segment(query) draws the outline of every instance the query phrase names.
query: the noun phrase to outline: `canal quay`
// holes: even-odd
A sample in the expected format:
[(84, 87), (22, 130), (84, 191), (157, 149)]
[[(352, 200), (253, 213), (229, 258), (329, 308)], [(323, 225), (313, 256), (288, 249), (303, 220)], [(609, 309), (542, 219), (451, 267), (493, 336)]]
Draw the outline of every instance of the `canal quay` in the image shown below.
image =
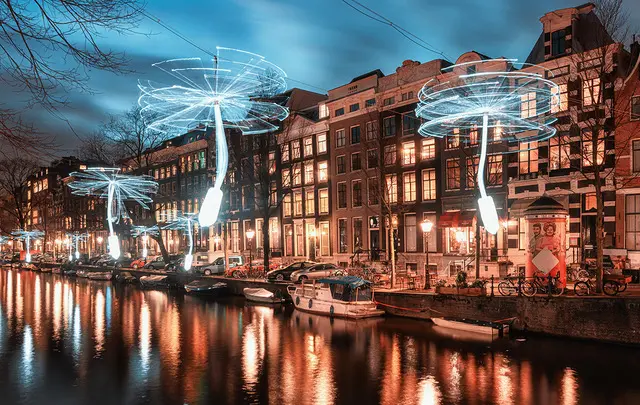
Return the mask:
[[(235, 295), (217, 299), (205, 299), (184, 294), (181, 290), (144, 290), (134, 285), (6, 268), (0, 269), (0, 393), (3, 404), (251, 404), (592, 404), (640, 404), (640, 388), (632, 376), (640, 374), (640, 354), (636, 347), (551, 337), (537, 334), (516, 335), (494, 340), (482, 336), (435, 326), (429, 321), (389, 315), (357, 321), (314, 315), (294, 309), (292, 305), (257, 305)], [(420, 295), (422, 299), (439, 299), (433, 294), (405, 293), (402, 301)], [(388, 296), (393, 293), (380, 291), (376, 295)]]

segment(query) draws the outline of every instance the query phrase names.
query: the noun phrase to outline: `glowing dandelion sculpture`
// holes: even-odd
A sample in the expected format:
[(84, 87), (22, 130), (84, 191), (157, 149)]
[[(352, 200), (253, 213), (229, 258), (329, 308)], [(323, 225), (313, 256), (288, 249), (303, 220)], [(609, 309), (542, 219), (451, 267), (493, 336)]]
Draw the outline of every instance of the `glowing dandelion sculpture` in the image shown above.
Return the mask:
[(26, 252), (25, 257), (25, 262), (30, 263), (31, 261), (30, 247), (30, 243), (31, 239), (35, 239), (40, 238), (44, 236), (44, 232), (35, 230), (30, 231), (24, 230), (17, 230), (13, 232), (12, 231), (12, 235), (18, 239), (25, 241), (25, 248)]
[(217, 221), (223, 195), (221, 189), (228, 167), (228, 151), (224, 128), (238, 129), (244, 134), (258, 134), (276, 130), (274, 122), (288, 117), (288, 109), (268, 100), (287, 89), (285, 72), (277, 66), (265, 60), (262, 56), (240, 50), (217, 47), (216, 56), (210, 61), (203, 61), (199, 58), (177, 59), (160, 62), (153, 65), (172, 76), (176, 84), (164, 85), (141, 81), (138, 87), (142, 91), (138, 101), (141, 108), (141, 113), (150, 128), (165, 133), (177, 135), (199, 127), (215, 127), (216, 159), (216, 173), (215, 184), (209, 189), (201, 206), (199, 220), (200, 226), (210, 226)]
[(492, 197), (487, 195), (484, 181), (487, 156), (488, 132), (491, 127), (497, 140), (524, 143), (547, 139), (555, 135), (556, 129), (550, 126), (555, 120), (551, 113), (552, 108), (559, 104), (559, 87), (546, 77), (552, 76), (549, 71), (537, 65), (517, 64), (515, 60), (501, 59), (494, 59), (455, 65), (447, 68), (443, 75), (444, 79), (433, 79), (425, 84), (419, 93), (419, 104), (416, 110), (416, 115), (426, 120), (419, 128), (420, 135), (441, 138), (448, 136), (467, 137), (466, 142), (473, 142), (469, 135), (481, 128), (477, 182), (481, 197), (478, 201), (479, 209), (486, 230), (493, 234), (497, 233), (499, 226), (498, 216)]
[(191, 267), (193, 259), (193, 227), (196, 220), (196, 214), (190, 213), (181, 213), (183, 214), (178, 214), (175, 218), (162, 228), (166, 230), (181, 230), (186, 232), (188, 241), (188, 250), (185, 255), (184, 262), (184, 269), (188, 271)]
[(108, 246), (110, 255), (116, 259), (120, 256), (119, 240), (113, 229), (113, 224), (118, 223), (120, 218), (129, 218), (125, 205), (125, 201), (135, 201), (145, 209), (149, 209), (149, 205), (152, 201), (151, 195), (157, 193), (158, 185), (150, 176), (132, 176), (120, 174), (118, 168), (90, 168), (82, 172), (74, 172), (70, 174), (77, 179), (69, 184), (73, 194), (81, 196), (92, 196), (107, 199), (107, 220), (109, 228)]
[(143, 226), (136, 226), (132, 227), (131, 235), (135, 238), (142, 237), (143, 245), (142, 257), (146, 259), (148, 255), (148, 240), (149, 236), (159, 236), (159, 229), (157, 225), (149, 227)]
[(70, 233), (66, 235), (69, 240), (69, 261), (72, 261), (73, 257), (71, 251), (73, 246), (75, 249), (75, 258), (77, 261), (80, 257), (79, 246), (79, 242), (88, 240), (88, 234), (84, 233), (85, 234), (74, 233)]

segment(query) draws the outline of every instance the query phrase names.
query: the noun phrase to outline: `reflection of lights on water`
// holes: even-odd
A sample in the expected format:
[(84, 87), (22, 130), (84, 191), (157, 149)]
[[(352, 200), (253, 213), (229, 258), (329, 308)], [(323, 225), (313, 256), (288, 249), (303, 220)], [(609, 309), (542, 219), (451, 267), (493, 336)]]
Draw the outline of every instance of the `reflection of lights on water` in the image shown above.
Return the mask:
[(149, 368), (150, 350), (151, 334), (150, 317), (150, 313), (148, 305), (145, 300), (141, 306), (140, 319), (140, 347), (141, 365), (143, 370), (145, 374), (148, 372)]
[(16, 279), (16, 317), (18, 325), (22, 325), (23, 316), (24, 302), (24, 298), (22, 293), (21, 282), (21, 274), (17, 272)]
[(40, 277), (35, 277), (34, 294), (34, 317), (35, 335), (38, 336), (40, 335), (41, 321), (41, 288)]
[(494, 377), (496, 381), (497, 385), (497, 400), (499, 404), (510, 404), (514, 402), (513, 393), (513, 388), (511, 378), (508, 358), (502, 356), (497, 358), (496, 357), (497, 367), (497, 375)]
[(10, 270), (7, 274), (7, 288), (6, 292), (7, 298), (7, 312), (8, 326), (10, 330), (13, 317), (13, 272)]
[(566, 367), (563, 371), (561, 386), (561, 405), (577, 405), (579, 397), (578, 386), (578, 379), (576, 371), (570, 368), (571, 367)]
[(112, 291), (111, 286), (107, 286), (106, 291), (106, 322), (107, 330), (110, 330), (111, 324), (111, 318), (112, 296)]
[(252, 385), (257, 383), (258, 365), (258, 343), (256, 334), (254, 330), (255, 326), (253, 324), (246, 327), (243, 338), (242, 359), (245, 385)]
[(418, 391), (419, 405), (436, 405), (441, 404), (442, 396), (439, 385), (435, 378), (429, 375), (422, 379), (419, 383)]
[(450, 357), (450, 364), (451, 368), (450, 373), (450, 390), (451, 395), (456, 401), (460, 399), (461, 392), (460, 391), (461, 373), (459, 367), (459, 353), (455, 352)]
[(103, 293), (101, 290), (98, 290), (96, 295), (95, 304), (95, 321), (94, 330), (95, 338), (96, 342), (95, 349), (97, 353), (101, 353), (104, 347), (104, 343), (105, 321), (104, 317), (105, 307), (105, 301)]
[(54, 336), (57, 341), (60, 337), (61, 324), (62, 310), (62, 286), (60, 281), (56, 281), (54, 285), (54, 290), (53, 313), (53, 322)]
[(77, 362), (80, 348), (81, 338), (80, 310), (79, 304), (78, 306), (77, 304), (73, 310), (73, 325), (72, 329), (73, 337), (73, 352)]
[(25, 325), (23, 333), (23, 358), (22, 364), (23, 376), (25, 379), (30, 381), (33, 373), (33, 362), (34, 356), (33, 337), (31, 328), (29, 325)]

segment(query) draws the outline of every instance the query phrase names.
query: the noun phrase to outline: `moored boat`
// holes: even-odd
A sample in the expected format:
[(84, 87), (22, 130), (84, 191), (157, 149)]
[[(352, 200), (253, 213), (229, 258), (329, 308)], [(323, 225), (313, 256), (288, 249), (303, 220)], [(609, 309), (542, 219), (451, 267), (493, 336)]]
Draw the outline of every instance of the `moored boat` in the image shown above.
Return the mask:
[(85, 270), (79, 270), (76, 272), (76, 276), (80, 278), (87, 278), (89, 272), (88, 272)]
[(345, 276), (320, 279), (311, 283), (304, 283), (300, 285), (287, 287), (297, 309), (307, 312), (338, 317), (358, 319), (380, 316), (385, 312), (377, 308), (373, 299), (373, 290), (370, 282), (355, 276)]
[(135, 283), (137, 280), (137, 278), (129, 272), (120, 272), (116, 277), (116, 281), (124, 283)]
[(281, 297), (279, 297), (271, 291), (267, 290), (263, 288), (244, 288), (243, 291), (244, 295), (247, 300), (255, 302), (272, 304), (275, 303), (281, 303), (285, 300)]
[(217, 297), (223, 295), (227, 293), (227, 284), (222, 282), (218, 282), (214, 280), (204, 278), (195, 280), (185, 285), (184, 286), (185, 291), (190, 294), (197, 295), (212, 297)]
[(149, 275), (147, 276), (142, 276), (139, 280), (141, 287), (146, 288), (159, 288), (164, 289), (169, 288), (169, 284), (168, 277), (163, 275)]
[(87, 274), (87, 278), (93, 280), (102, 280), (104, 281), (111, 280), (112, 276), (112, 272), (90, 272), (88, 273)]
[(509, 333), (509, 325), (500, 323), (486, 321), (482, 321), (463, 318), (441, 317), (433, 317), (432, 320), (436, 325), (447, 328), (480, 334), (494, 336), (498, 337), (503, 336)]

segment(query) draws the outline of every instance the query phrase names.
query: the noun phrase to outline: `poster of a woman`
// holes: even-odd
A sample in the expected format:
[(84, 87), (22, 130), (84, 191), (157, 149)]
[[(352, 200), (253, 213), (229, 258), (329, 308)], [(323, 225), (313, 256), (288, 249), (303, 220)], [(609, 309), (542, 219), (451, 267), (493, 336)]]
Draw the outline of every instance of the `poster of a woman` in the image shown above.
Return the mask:
[(565, 285), (566, 281), (565, 254), (565, 220), (558, 218), (538, 218), (529, 220), (528, 236), (526, 277), (541, 276), (546, 277), (550, 276), (555, 277), (559, 276), (561, 284)]

